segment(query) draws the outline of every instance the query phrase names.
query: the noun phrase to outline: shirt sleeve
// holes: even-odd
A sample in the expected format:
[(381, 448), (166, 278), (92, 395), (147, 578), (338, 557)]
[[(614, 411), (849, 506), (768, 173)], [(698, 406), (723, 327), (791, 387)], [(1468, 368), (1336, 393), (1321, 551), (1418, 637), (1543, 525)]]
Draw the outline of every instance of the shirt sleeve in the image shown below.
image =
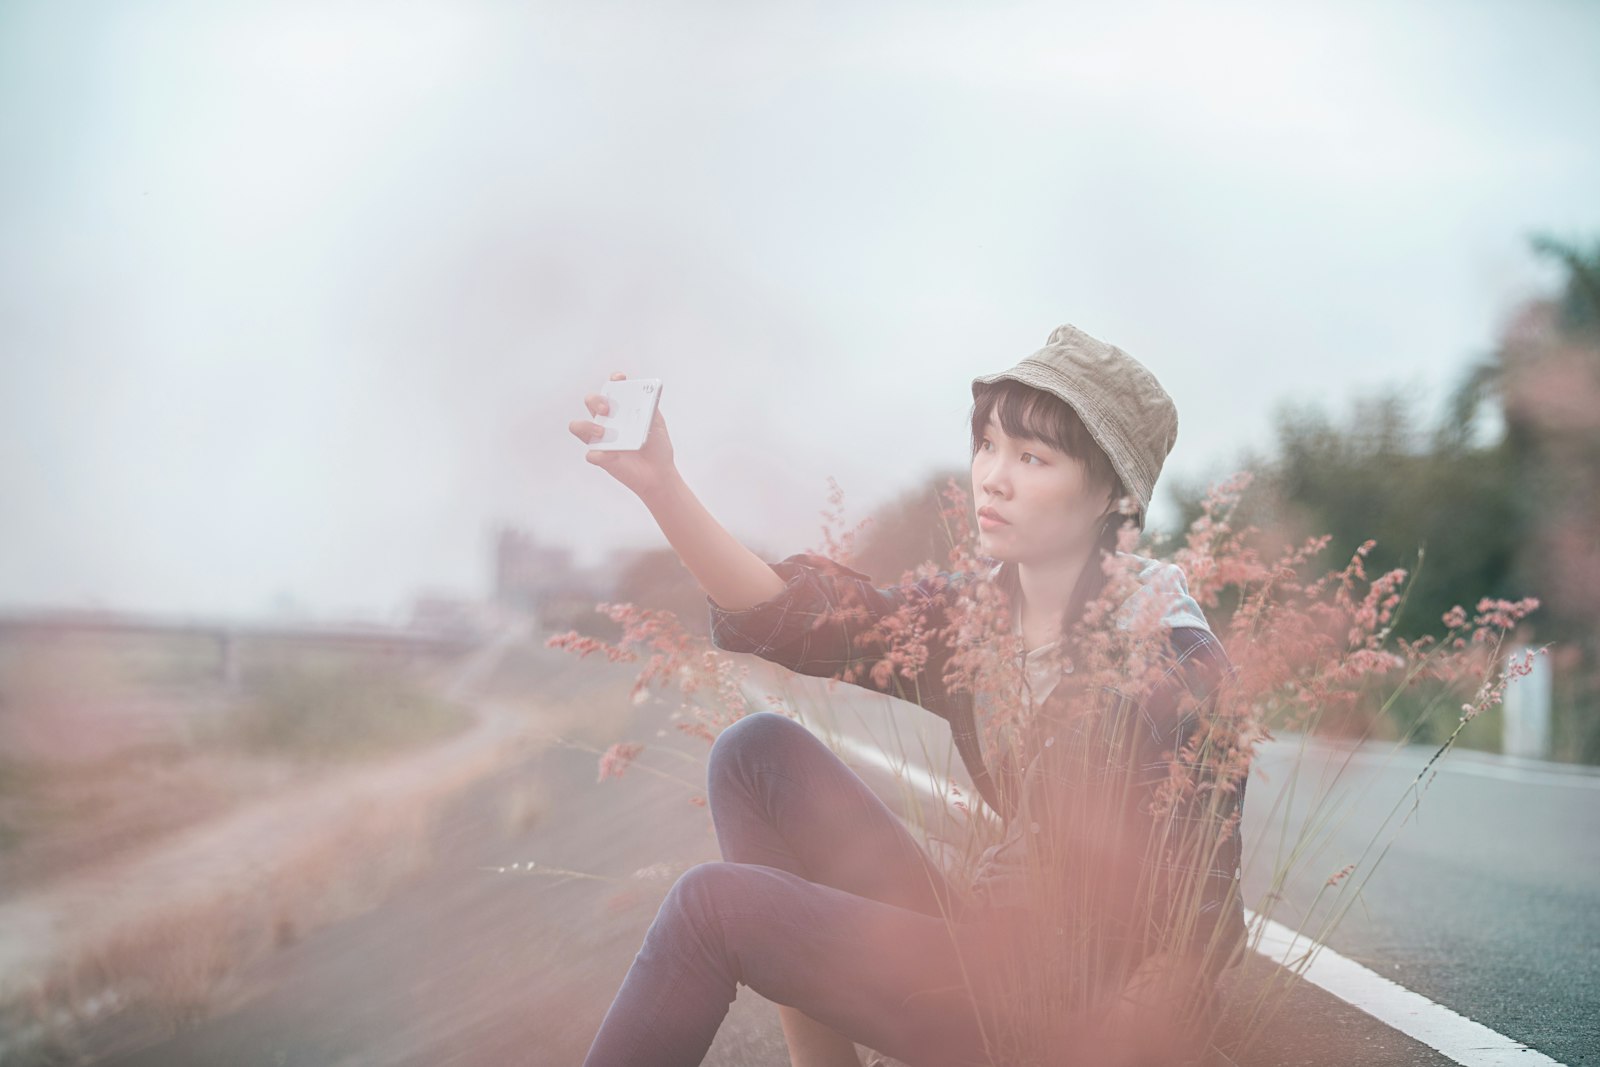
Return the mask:
[(1183, 950), (1204, 960), (1209, 970), (1226, 964), (1246, 938), (1240, 882), (1241, 854), (1240, 825), (1235, 816), (1242, 809), (1247, 776), (1240, 776), (1232, 792), (1216, 789), (1221, 769), (1215, 755), (1207, 754), (1196, 764), (1182, 757), (1183, 748), (1216, 713), (1220, 685), (1236, 672), (1219, 640), (1206, 629), (1184, 627), (1183, 644), (1174, 662), (1140, 706), (1140, 723), (1147, 739), (1135, 791), (1141, 812), (1151, 817), (1159, 786), (1173, 774), (1172, 752), (1188, 777), (1189, 792), (1171, 805), (1168, 814), (1151, 820), (1157, 846), (1152, 850), (1164, 901), (1173, 901), (1180, 921), (1190, 900), (1197, 904), (1192, 926), (1183, 941)]
[[(750, 653), (804, 675), (839, 678), (852, 684), (922, 704), (939, 680), (925, 662), (909, 679), (897, 668), (880, 667), (892, 644), (877, 625), (909, 604), (934, 605), (944, 591), (952, 587), (952, 573), (944, 571), (908, 584), (875, 586), (869, 576), (816, 553), (797, 553), (769, 565), (785, 582), (785, 587), (770, 598), (743, 610), (728, 610), (706, 595), (712, 644), (723, 650)], [(938, 641), (937, 634), (927, 634), (925, 640)]]

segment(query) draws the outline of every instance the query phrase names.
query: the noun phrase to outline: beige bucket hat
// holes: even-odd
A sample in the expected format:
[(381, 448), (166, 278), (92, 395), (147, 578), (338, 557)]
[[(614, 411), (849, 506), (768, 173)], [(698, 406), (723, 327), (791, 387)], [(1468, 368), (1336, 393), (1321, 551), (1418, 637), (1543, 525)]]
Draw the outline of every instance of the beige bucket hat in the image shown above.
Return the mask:
[(1070, 405), (1106, 454), (1127, 490), (1138, 499), (1141, 515), (1146, 514), (1158, 475), (1177, 438), (1178, 418), (1174, 402), (1152, 373), (1142, 364), (1120, 348), (1097, 339), (1068, 323), (1053, 329), (1045, 346), (1006, 370), (973, 378), (972, 389), (975, 400), (982, 386), (1008, 378), (1053, 394)]

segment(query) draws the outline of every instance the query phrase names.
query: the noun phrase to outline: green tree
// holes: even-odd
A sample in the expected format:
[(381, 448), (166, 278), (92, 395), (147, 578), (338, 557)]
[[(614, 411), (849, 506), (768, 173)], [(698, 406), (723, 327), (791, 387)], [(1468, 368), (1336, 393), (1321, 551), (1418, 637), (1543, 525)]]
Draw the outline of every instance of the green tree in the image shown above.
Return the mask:
[[(1236, 522), (1263, 528), (1263, 553), (1316, 532), (1332, 533), (1326, 559), (1345, 560), (1366, 538), (1376, 538), (1367, 573), (1398, 566), (1416, 571), (1418, 549), (1425, 554), (1395, 632), (1412, 639), (1441, 630), (1440, 616), (1457, 602), (1472, 610), (1478, 597), (1537, 596), (1542, 606), (1529, 621), (1527, 639), (1556, 642), (1558, 756), (1600, 763), (1600, 716), (1596, 712), (1600, 659), (1593, 605), (1600, 601), (1600, 241), (1589, 252), (1539, 235), (1530, 241), (1535, 252), (1558, 260), (1566, 274), (1556, 296), (1529, 301), (1515, 311), (1494, 345), (1467, 365), (1431, 426), (1418, 412), (1415, 399), (1388, 385), (1358, 397), (1338, 424), (1317, 405), (1284, 404), (1274, 413), (1275, 445), (1265, 457), (1249, 456), (1243, 465), (1257, 475)], [(1179, 484), (1174, 488), (1184, 528), (1199, 514), (1204, 484)], [(1497, 439), (1484, 444), (1478, 418), (1493, 405), (1504, 426)]]

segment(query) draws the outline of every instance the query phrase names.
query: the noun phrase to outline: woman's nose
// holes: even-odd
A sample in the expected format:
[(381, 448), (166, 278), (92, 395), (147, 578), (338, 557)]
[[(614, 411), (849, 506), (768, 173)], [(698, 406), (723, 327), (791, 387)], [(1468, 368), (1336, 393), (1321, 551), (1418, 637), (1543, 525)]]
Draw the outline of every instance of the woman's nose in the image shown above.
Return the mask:
[(1004, 497), (1008, 481), (1002, 469), (997, 467), (992, 467), (980, 475), (979, 484), (984, 493), (993, 496)]

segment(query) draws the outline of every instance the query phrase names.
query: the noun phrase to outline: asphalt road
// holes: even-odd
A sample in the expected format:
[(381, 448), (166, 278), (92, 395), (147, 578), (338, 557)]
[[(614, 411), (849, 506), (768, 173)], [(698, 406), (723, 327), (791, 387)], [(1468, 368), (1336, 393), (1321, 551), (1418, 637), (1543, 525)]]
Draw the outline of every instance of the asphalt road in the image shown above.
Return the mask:
[[(1461, 750), (1448, 752), (1420, 784), (1411, 785), (1434, 751), (1433, 746), (1370, 745), (1354, 752), (1318, 743), (1298, 757), (1299, 738), (1283, 738), (1260, 754), (1261, 766), (1280, 781), (1250, 783), (1246, 817), (1267, 840), (1280, 822), (1303, 827), (1310, 802), (1303, 794), (1274, 818), (1271, 801), (1284, 794), (1280, 783), (1300, 758), (1301, 782), (1334, 781), (1336, 797), (1323, 846), (1289, 895), (1291, 918), (1310, 913), (1307, 931), (1330, 909), (1304, 910), (1318, 880), (1360, 857), (1369, 842), (1392, 842), (1346, 915), (1324, 940), (1335, 950), (1420, 994), (1572, 1067), (1600, 1064), (1600, 821), (1600, 774), (1592, 769), (1564, 768)], [(1246, 900), (1268, 883), (1274, 849), (1258, 848), (1255, 868), (1245, 871)]]
[[(597, 782), (594, 754), (556, 744), (473, 789), (442, 821), (437, 863), (378, 909), (306, 936), (246, 973), (237, 1007), (162, 1045), (102, 1062), (128, 1067), (172, 1067), (185, 1064), (297, 1067), (578, 1064), (670, 881), (631, 876), (655, 863), (675, 871), (719, 857), (706, 810), (688, 803), (689, 786), (647, 773), (645, 765), (703, 784), (705, 743), (671, 731), (656, 738), (667, 708), (646, 703), (623, 736), (674, 748), (691, 760), (656, 750), (622, 779)], [(1593, 816), (1600, 776), (1527, 770), (1452, 752), (1365, 886), (1360, 900), (1326, 939), (1331, 949), (1567, 1065), (1600, 1064), (1596, 970), (1600, 965), (1600, 839)], [(1242, 1063), (1266, 1065), (1435, 1065), (1454, 1061), (1256, 955), (1228, 975), (1230, 997), (1240, 1002), (1269, 979), (1293, 985), (1282, 1010)], [(820, 702), (822, 682), (758, 672), (756, 676), (785, 692), (818, 733), (843, 735), (841, 754), (888, 799), (900, 804), (921, 795), (860, 752), (872, 738), (961, 775), (943, 723), (921, 709), (876, 697)], [(1329, 822), (1326, 842), (1289, 883), (1273, 918), (1310, 932), (1327, 907), (1307, 907), (1326, 874), (1358, 858), (1429, 753), (1416, 748), (1387, 765), (1360, 755), (1344, 769), (1338, 790), (1348, 805)], [(713, 1067), (787, 1064), (775, 1007), (743, 987), (705, 1062)], [(1303, 769), (1292, 805), (1281, 789), (1296, 746), (1284, 740), (1263, 753), (1247, 797), (1246, 840), (1273, 840), (1280, 823), (1303, 821), (1315, 768)], [(1251, 843), (1245, 881), (1247, 903), (1257, 902), (1270, 886), (1273, 849)], [(622, 700), (630, 669), (596, 662), (595, 677), (609, 680), (595, 700)], [(530, 788), (545, 801), (534, 818), (506, 818)], [(531, 860), (537, 868), (495, 871)]]
[[(1246, 796), (1244, 898), (1249, 909), (1323, 943), (1341, 956), (1569, 1067), (1600, 1064), (1600, 821), (1600, 772), (1453, 749), (1414, 785), (1436, 746), (1342, 745), (1286, 734), (1260, 748)], [(943, 723), (920, 709), (872, 695), (846, 698), (844, 688), (825, 701), (822, 681), (766, 673), (763, 681), (788, 697), (827, 736), (837, 735), (858, 770), (886, 796), (907, 796), (912, 792), (862, 750), (888, 748), (941, 771), (970, 790)], [(1266, 1064), (1358, 1063), (1400, 1065), (1456, 1062), (1297, 978), (1295, 991), (1264, 1041), (1245, 1061)], [(1237, 1000), (1274, 971), (1263, 956), (1228, 976)], [(1322, 883), (1348, 863), (1358, 863), (1341, 897)], [(1266, 910), (1276, 873), (1283, 875), (1282, 900)], [(1282, 842), (1298, 839), (1304, 846), (1292, 862)], [(1512, 1053), (1503, 1062), (1528, 1062), (1531, 1057)]]

